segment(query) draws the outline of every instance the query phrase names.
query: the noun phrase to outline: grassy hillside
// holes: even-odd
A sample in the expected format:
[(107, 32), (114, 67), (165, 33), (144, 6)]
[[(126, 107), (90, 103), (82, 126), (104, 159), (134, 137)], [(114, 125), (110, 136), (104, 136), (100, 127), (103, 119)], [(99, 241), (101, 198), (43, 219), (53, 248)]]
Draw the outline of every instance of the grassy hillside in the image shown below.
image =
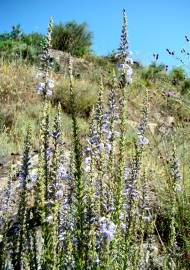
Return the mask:
[[(0, 118), (1, 142), (5, 146), (0, 148), (0, 156), (3, 157), (9, 155), (13, 152), (20, 152), (22, 148), (26, 126), (28, 121), (32, 124), (33, 136), (35, 139), (39, 131), (39, 118), (41, 107), (41, 98), (36, 93), (36, 86), (38, 81), (37, 74), (37, 67), (18, 62), (9, 62), (1, 60), (0, 65), (0, 88), (1, 94), (0, 101), (1, 105)], [(133, 67), (134, 71), (133, 82), (128, 90), (127, 115), (128, 120), (131, 125), (138, 123), (140, 110), (146, 88), (149, 92), (149, 120), (155, 133), (160, 129), (175, 128), (184, 127), (189, 120), (189, 105), (188, 88), (185, 94), (181, 94), (181, 85), (172, 85), (172, 76), (163, 69), (155, 74), (151, 71), (160, 65), (153, 64), (152, 67), (145, 67), (134, 64)], [(104, 99), (111, 87), (111, 80), (113, 70), (116, 66), (108, 60), (99, 58), (91, 57), (92, 62), (85, 61), (86, 68), (82, 62), (77, 62), (73, 70), (77, 70), (74, 84), (74, 88), (76, 93), (76, 103), (77, 114), (81, 122), (82, 128), (85, 132), (92, 109), (97, 100), (97, 94), (99, 86), (100, 78), (103, 77), (104, 88)], [(56, 83), (53, 95), (51, 99), (52, 109), (60, 102), (62, 109), (66, 121), (65, 131), (68, 137), (69, 129), (70, 110), (69, 99), (69, 85), (68, 70), (56, 71), (52, 71), (52, 76)]]

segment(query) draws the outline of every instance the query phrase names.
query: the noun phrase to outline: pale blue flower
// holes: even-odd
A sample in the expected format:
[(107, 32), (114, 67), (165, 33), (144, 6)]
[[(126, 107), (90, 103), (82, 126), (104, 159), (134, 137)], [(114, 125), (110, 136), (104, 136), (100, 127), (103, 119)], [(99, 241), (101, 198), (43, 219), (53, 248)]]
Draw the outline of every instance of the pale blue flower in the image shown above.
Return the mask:
[(86, 157), (84, 161), (84, 163), (88, 165), (88, 163), (89, 165), (91, 161), (91, 157)]
[(53, 216), (51, 215), (49, 216), (44, 220), (48, 223), (51, 224), (53, 221)]
[(69, 174), (64, 165), (62, 164), (61, 164), (58, 170), (58, 174), (59, 178), (64, 179), (65, 179), (69, 178)]
[(84, 165), (85, 163), (84, 170), (85, 172), (89, 172), (91, 167), (90, 166), (91, 161), (91, 157), (86, 157), (84, 160)]
[(41, 53), (40, 55), (39, 53), (39, 58), (41, 61), (45, 61), (47, 59), (47, 55), (45, 53)]
[(180, 184), (176, 184), (175, 189), (175, 190), (180, 192), (182, 190), (182, 186)]
[(48, 159), (52, 156), (53, 152), (52, 148), (48, 147), (50, 148), (47, 148), (46, 153)]
[(98, 146), (98, 148), (101, 152), (102, 151), (104, 147), (104, 143), (100, 143)]
[(91, 143), (95, 143), (99, 142), (100, 138), (100, 136), (99, 135), (95, 135), (91, 137), (90, 140)]
[(46, 96), (52, 96), (52, 90), (51, 89), (47, 89), (46, 94)]
[(41, 92), (45, 90), (45, 83), (44, 82), (40, 82), (37, 86), (36, 88), (36, 92), (37, 94), (41, 94)]
[(174, 96), (174, 92), (170, 90), (167, 92), (166, 91), (166, 96), (169, 97), (170, 97)]
[(44, 74), (42, 73), (37, 73), (35, 77), (38, 79), (40, 79), (44, 78)]
[(141, 135), (139, 135), (138, 138), (138, 144), (141, 145), (145, 145), (149, 144), (149, 142), (148, 138), (145, 137)]
[(111, 241), (114, 240), (114, 235), (116, 231), (116, 225), (109, 219), (105, 217), (101, 217), (99, 221), (100, 223), (99, 229), (100, 231), (103, 235), (103, 236)]
[(111, 152), (111, 144), (107, 143), (105, 143), (105, 148), (108, 154)]
[(144, 216), (143, 218), (145, 222), (150, 222), (151, 218), (150, 216)]
[(54, 87), (54, 81), (50, 79), (47, 81), (47, 87), (51, 89)]
[(59, 190), (55, 193), (55, 197), (58, 199), (62, 198), (63, 196), (63, 190)]
[(31, 171), (29, 174), (29, 179), (32, 181), (36, 181), (36, 180), (38, 176), (37, 172), (35, 172)]

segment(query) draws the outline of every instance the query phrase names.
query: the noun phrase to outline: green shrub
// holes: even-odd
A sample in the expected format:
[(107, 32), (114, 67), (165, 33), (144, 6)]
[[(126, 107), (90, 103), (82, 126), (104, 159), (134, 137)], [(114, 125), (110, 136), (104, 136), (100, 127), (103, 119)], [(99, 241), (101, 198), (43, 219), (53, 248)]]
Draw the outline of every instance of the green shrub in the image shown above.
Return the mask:
[(108, 56), (99, 56), (91, 53), (91, 54), (86, 55), (85, 58), (88, 61), (94, 64), (98, 67), (100, 67), (105, 71), (110, 71), (112, 72), (114, 68), (115, 70), (115, 65), (112, 59)]
[[(82, 80), (78, 80), (76, 81), (75, 90), (76, 108), (77, 114), (84, 117), (88, 117), (90, 113), (93, 106), (95, 105), (97, 97), (98, 86), (95, 84)], [(57, 87), (53, 96), (53, 102), (56, 103), (60, 103), (64, 111), (65, 112), (70, 114), (71, 112), (69, 96), (69, 80), (63, 80)]]
[(21, 25), (19, 24), (12, 26), (12, 30), (10, 34), (11, 38), (16, 39), (14, 40), (18, 40), (21, 39), (22, 33)]
[(5, 124), (5, 116), (1, 111), (0, 114), (0, 130), (1, 132)]
[(23, 34), (22, 39), (22, 41), (28, 45), (30, 45), (36, 47), (40, 47), (40, 49), (44, 41), (44, 36), (41, 34), (37, 32), (33, 32), (29, 34)]
[(156, 81), (161, 80), (161, 81), (166, 79), (167, 75), (165, 69), (165, 65), (161, 64), (156, 64), (158, 63), (154, 62), (148, 66), (148, 68), (142, 70), (141, 76), (144, 81), (148, 84), (151, 82), (155, 83)]
[(185, 79), (186, 75), (186, 73), (183, 67), (177, 67), (173, 68), (173, 69), (170, 74), (171, 83), (174, 85), (178, 85), (182, 83)]
[(0, 34), (0, 56), (4, 58), (4, 59), (13, 60), (19, 59), (22, 60), (27, 60), (31, 63), (38, 62), (38, 56), (41, 51), (42, 45), (44, 40), (44, 36), (42, 34), (35, 32), (33, 32), (29, 34), (22, 33), (20, 26), (21, 25), (17, 25), (12, 27), (12, 31), (9, 33), (4, 33)]
[(3, 132), (0, 132), (0, 158), (9, 157), (10, 157), (10, 156), (12, 152), (16, 152), (17, 151), (15, 143), (12, 141), (9, 133), (6, 128), (1, 131)]
[(90, 52), (90, 48), (92, 44), (92, 33), (90, 32), (89, 31), (86, 23), (78, 24), (77, 22), (73, 21), (65, 24), (61, 23), (57, 24), (54, 25), (52, 35), (52, 45), (53, 49), (69, 52), (73, 55), (80, 56), (82, 56)]
[(183, 95), (187, 94), (190, 95), (190, 78), (186, 78), (183, 83), (181, 89), (181, 94)]

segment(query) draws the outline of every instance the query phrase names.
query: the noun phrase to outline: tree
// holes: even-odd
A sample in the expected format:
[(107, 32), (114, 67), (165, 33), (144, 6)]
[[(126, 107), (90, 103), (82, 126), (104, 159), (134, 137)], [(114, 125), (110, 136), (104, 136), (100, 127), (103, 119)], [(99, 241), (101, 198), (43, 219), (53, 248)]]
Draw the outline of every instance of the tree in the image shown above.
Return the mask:
[(12, 30), (10, 34), (11, 38), (18, 40), (21, 38), (22, 32), (20, 24), (17, 25), (13, 26), (12, 25)]
[(90, 48), (92, 44), (92, 32), (89, 32), (88, 27), (86, 23), (78, 24), (77, 22), (73, 21), (65, 24), (61, 23), (57, 24), (54, 25), (52, 33), (52, 45), (53, 49), (61, 50), (62, 51), (69, 52), (73, 55), (80, 56), (82, 56), (90, 52)]

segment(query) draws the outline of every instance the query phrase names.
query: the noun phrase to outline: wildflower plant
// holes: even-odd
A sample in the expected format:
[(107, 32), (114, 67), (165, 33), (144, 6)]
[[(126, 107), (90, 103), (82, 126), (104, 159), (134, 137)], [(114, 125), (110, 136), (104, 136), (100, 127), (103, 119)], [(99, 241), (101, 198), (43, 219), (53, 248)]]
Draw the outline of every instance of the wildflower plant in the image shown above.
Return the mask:
[[(151, 203), (149, 183), (151, 179), (150, 166), (147, 160), (150, 142), (147, 133), (148, 116), (149, 108), (148, 90), (145, 92), (139, 125), (136, 131), (136, 136), (129, 150), (127, 145), (128, 125), (127, 120), (128, 98), (133, 72), (133, 63), (129, 56), (126, 17), (125, 11), (123, 11), (123, 23), (119, 50), (117, 56), (118, 63), (116, 74), (114, 71), (106, 103), (103, 95), (106, 91), (104, 77), (100, 76), (97, 101), (93, 109), (90, 121), (90, 129), (84, 141), (82, 140), (77, 116), (72, 57), (70, 55), (68, 65), (70, 109), (72, 124), (71, 145), (67, 146), (64, 140), (62, 132), (64, 125), (62, 117), (62, 109), (59, 104), (52, 124), (51, 105), (47, 97), (51, 95), (54, 82), (50, 80), (51, 58), (49, 52), (51, 45), (51, 39), (52, 21), (50, 20), (44, 51), (40, 57), (42, 62), (40, 79), (42, 79), (37, 88), (37, 93), (43, 96), (40, 124), (39, 151), (37, 158), (37, 174), (34, 175), (30, 127), (27, 133), (21, 166), (18, 176), (20, 183), (18, 211), (15, 223), (9, 226), (8, 213), (12, 195), (11, 180), (9, 180), (5, 198), (5, 210), (3, 232), (3, 238), (1, 242), (0, 269), (29, 270), (96, 269), (124, 269), (128, 270), (147, 269), (174, 269), (177, 244), (177, 230), (175, 221), (177, 212), (178, 193), (182, 188), (175, 147), (169, 165), (169, 169), (171, 181), (171, 195), (172, 203), (169, 230), (169, 240), (159, 252), (162, 259), (166, 255), (166, 263), (163, 262), (162, 268), (156, 268), (154, 260), (154, 251), (158, 248), (157, 239), (163, 243), (156, 227), (157, 216)], [(13, 232), (9, 238), (10, 231)]]
[(50, 54), (51, 44), (51, 38), (53, 23), (52, 18), (50, 18), (47, 35), (45, 39), (44, 46), (42, 52), (39, 56), (40, 62), (41, 62), (41, 66), (39, 68), (39, 72), (37, 75), (40, 81), (37, 86), (36, 88), (36, 92), (37, 94), (41, 94), (44, 97), (42, 98), (46, 98), (52, 95), (52, 90), (54, 86), (54, 81), (48, 76), (50, 76), (50, 72), (52, 65), (52, 59)]
[(12, 181), (11, 172), (8, 179), (8, 181), (7, 186), (5, 192), (4, 200), (3, 204), (4, 214), (3, 223), (4, 221), (4, 227), (1, 244), (0, 253), (0, 269), (5, 269), (9, 263), (8, 264), (8, 260), (10, 260), (10, 256), (8, 256), (7, 247), (7, 239), (8, 221), (8, 213), (10, 212), (11, 202), (11, 197), (13, 194), (13, 185)]
[(168, 262), (175, 270), (175, 258), (177, 250), (177, 242), (176, 223), (176, 217), (178, 210), (178, 205), (177, 203), (179, 198), (178, 193), (181, 191), (182, 187), (182, 177), (180, 171), (179, 162), (176, 153), (176, 147), (174, 141), (172, 140), (173, 147), (173, 151), (170, 163), (171, 183), (171, 191), (170, 189), (171, 195), (171, 201), (172, 199), (171, 206), (170, 225), (168, 251), (169, 256), (168, 257)]
[(118, 72), (119, 70), (119, 81), (121, 92), (121, 97), (119, 101), (119, 105), (120, 129), (119, 153), (119, 160), (118, 177), (116, 187), (117, 191), (116, 196), (116, 200), (115, 204), (116, 204), (115, 218), (117, 223), (119, 222), (119, 216), (122, 209), (123, 204), (123, 200), (124, 178), (125, 157), (126, 151), (126, 117), (127, 117), (126, 113), (126, 109), (127, 89), (126, 89), (128, 85), (131, 81), (132, 80), (128, 81), (126, 75), (127, 69), (131, 66), (128, 66), (128, 44), (126, 28), (126, 17), (125, 10), (123, 10), (123, 22), (121, 38), (119, 51), (117, 56), (119, 59)]

